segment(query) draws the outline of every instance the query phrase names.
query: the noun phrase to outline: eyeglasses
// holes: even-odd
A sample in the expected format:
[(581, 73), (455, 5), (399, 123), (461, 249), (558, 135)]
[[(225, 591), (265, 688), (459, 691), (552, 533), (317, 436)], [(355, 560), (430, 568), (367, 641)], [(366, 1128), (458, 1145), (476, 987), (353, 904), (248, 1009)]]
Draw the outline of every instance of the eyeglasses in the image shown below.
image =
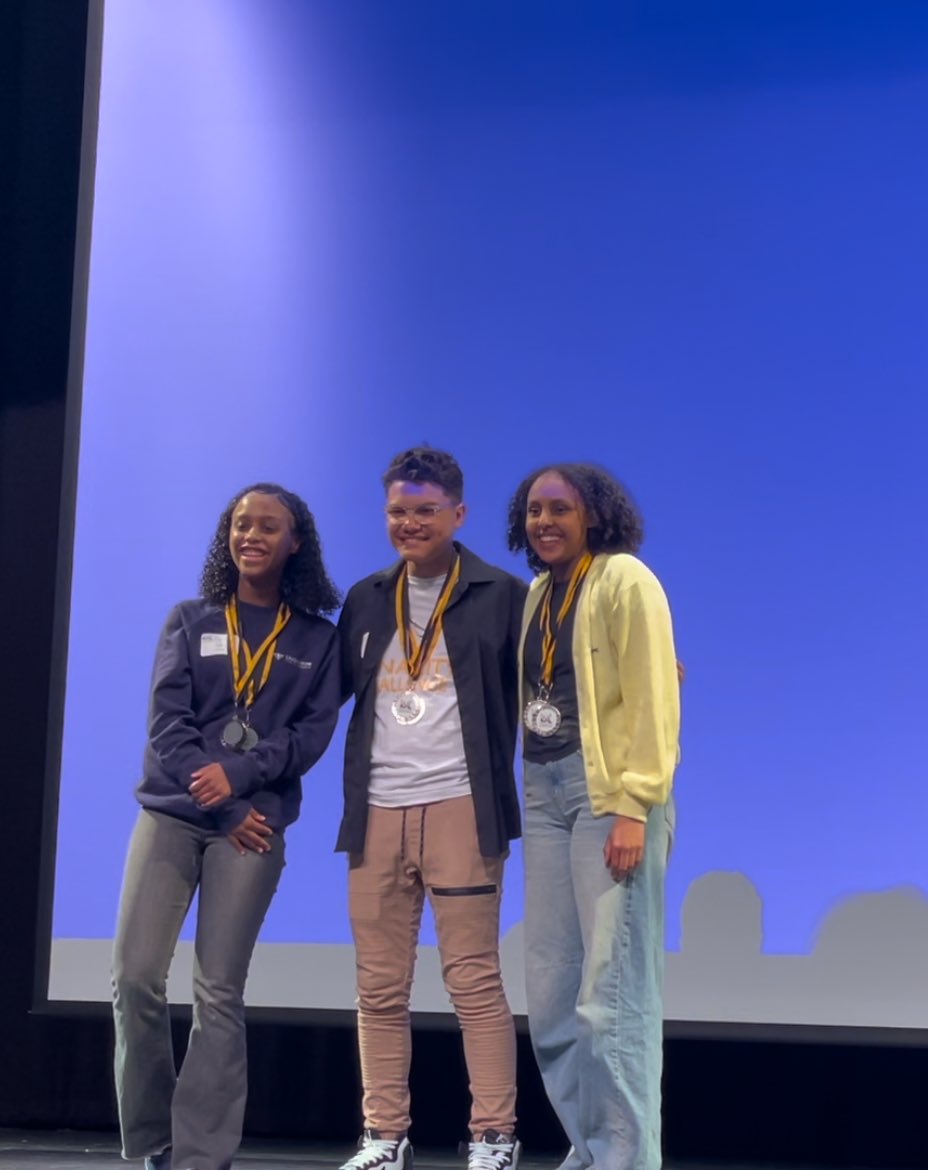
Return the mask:
[(390, 505), (385, 508), (385, 513), (389, 521), (393, 523), (401, 523), (407, 519), (411, 519), (420, 524), (427, 524), (433, 522), (441, 511), (454, 506), (450, 504), (425, 503), (412, 507), (404, 507), (396, 505)]

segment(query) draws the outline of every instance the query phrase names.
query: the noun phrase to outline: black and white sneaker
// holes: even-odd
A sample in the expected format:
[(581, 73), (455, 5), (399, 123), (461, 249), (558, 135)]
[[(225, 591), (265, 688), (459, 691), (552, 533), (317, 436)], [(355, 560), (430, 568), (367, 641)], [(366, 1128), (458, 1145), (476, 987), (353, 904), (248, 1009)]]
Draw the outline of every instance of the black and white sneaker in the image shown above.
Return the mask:
[(148, 1156), (144, 1160), (144, 1166), (145, 1170), (171, 1170), (172, 1158), (172, 1152), (170, 1146), (160, 1154)]
[(413, 1170), (413, 1149), (407, 1137), (397, 1140), (385, 1140), (376, 1129), (367, 1129), (361, 1136), (358, 1153), (342, 1165), (340, 1170)]
[(468, 1170), (516, 1170), (521, 1154), (521, 1144), (512, 1136), (507, 1136), (496, 1131), (487, 1130), (480, 1139), (469, 1143), (467, 1148), (468, 1156)]

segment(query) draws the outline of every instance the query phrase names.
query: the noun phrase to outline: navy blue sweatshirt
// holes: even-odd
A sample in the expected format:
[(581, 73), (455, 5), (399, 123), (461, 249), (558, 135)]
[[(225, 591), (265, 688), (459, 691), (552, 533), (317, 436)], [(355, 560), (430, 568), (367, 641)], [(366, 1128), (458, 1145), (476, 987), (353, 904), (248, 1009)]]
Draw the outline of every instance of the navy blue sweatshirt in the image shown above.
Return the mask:
[[(294, 613), (279, 637), (270, 677), (251, 710), (251, 723), (259, 735), (259, 744), (248, 753), (236, 752), (221, 745), (221, 731), (235, 713), (224, 609), (203, 599), (182, 602), (172, 610), (162, 632), (155, 659), (151, 691), (148, 744), (144, 755), (144, 776), (135, 792), (141, 805), (223, 833), (239, 825), (252, 807), (266, 816), (268, 825), (278, 831), (297, 818), (301, 801), (301, 778), (324, 753), (335, 728), (340, 704), (339, 658), (336, 629), (327, 619)], [(188, 791), (193, 772), (214, 761), (223, 765), (234, 794), (214, 810), (200, 810)], [(274, 625), (277, 609), (238, 603), (243, 633), (252, 650), (256, 650)]]

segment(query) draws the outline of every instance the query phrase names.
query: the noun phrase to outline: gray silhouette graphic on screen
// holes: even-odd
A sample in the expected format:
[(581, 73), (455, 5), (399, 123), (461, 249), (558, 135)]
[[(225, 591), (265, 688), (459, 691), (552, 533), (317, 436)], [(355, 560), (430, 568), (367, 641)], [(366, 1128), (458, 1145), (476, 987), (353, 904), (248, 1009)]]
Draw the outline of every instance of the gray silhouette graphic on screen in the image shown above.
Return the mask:
[[(880, 892), (863, 892), (836, 902), (824, 917), (808, 954), (764, 954), (763, 901), (754, 883), (742, 872), (712, 871), (691, 882), (681, 909), (681, 950), (666, 954), (665, 1015), (668, 1020), (726, 1022), (928, 1028), (928, 998), (925, 973), (928, 969), (928, 897), (917, 886), (898, 887)], [(354, 953), (350, 944), (258, 943), (251, 968), (247, 998), (252, 1005), (336, 1008), (350, 1010), (354, 1007)], [(50, 999), (108, 1001), (111, 941), (95, 939), (55, 939), (52, 949)], [(420, 946), (413, 997), (414, 1009), (428, 1013), (451, 1010), (441, 979), (437, 947)], [(513, 1012), (525, 1014), (523, 928), (519, 921), (500, 940), (503, 974)], [(168, 989), (173, 1002), (189, 1002), (192, 967), (192, 944), (179, 943)]]
[(665, 1012), (667, 1019), (928, 1028), (928, 1005), (924, 973), (928, 968), (928, 898), (916, 887), (899, 887), (880, 893), (862, 893), (836, 903), (826, 915), (816, 935), (810, 954), (763, 954), (763, 905), (759, 892), (747, 876), (736, 872), (719, 871), (705, 874), (691, 884), (682, 905), (681, 951), (666, 955)]

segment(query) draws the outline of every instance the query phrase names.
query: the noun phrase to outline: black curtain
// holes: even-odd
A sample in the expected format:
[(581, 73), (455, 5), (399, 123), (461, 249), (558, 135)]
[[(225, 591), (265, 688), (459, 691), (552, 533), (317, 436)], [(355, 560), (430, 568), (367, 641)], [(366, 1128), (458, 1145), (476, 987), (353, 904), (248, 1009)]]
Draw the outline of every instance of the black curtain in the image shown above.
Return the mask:
[[(0, 749), (3, 763), (0, 781), (0, 1126), (105, 1129), (116, 1126), (110, 1075), (111, 1029), (106, 1013), (80, 1018), (32, 1014), (43, 819), (55, 817), (53, 803), (44, 799), (60, 496), (69, 453), (65, 425), (75, 255), (81, 257), (78, 204), (86, 41), (96, 9), (85, 0), (4, 0), (0, 7), (0, 507)], [(666, 1144), (669, 1156), (885, 1167), (927, 1166), (928, 1151), (920, 1105), (928, 1076), (928, 1053), (917, 1049), (679, 1039), (667, 1044), (665, 1087)], [(249, 1029), (251, 1087), (246, 1126), (251, 1134), (350, 1143), (359, 1130), (357, 1065), (351, 1028), (255, 1023)], [(453, 1031), (423, 1031), (416, 1034), (413, 1078), (416, 1140), (445, 1147), (466, 1133), (466, 1084), (459, 1039)], [(520, 1040), (520, 1128), (525, 1142), (534, 1150), (557, 1150), (561, 1143), (523, 1036)], [(123, 851), (123, 841), (99, 841), (96, 846)], [(185, 1028), (176, 1027), (179, 1052)]]

